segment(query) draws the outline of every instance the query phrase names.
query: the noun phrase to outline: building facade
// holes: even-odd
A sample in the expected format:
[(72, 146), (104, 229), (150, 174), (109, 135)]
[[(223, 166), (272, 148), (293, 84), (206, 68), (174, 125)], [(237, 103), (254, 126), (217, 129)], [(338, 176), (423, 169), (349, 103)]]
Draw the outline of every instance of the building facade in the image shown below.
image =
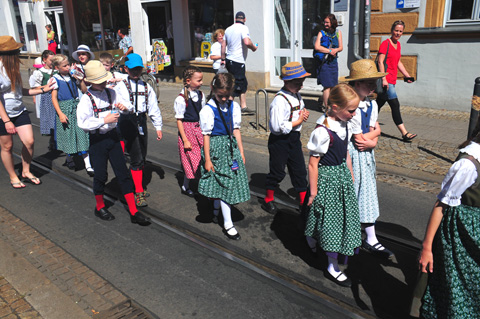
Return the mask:
[[(249, 28), (252, 41), (259, 44), (256, 52), (249, 52), (246, 65), (247, 75), (251, 89), (282, 86), (279, 76), (282, 64), (292, 61), (300, 61), (309, 71), (313, 70), (313, 44), (326, 14), (334, 12), (339, 22), (338, 29), (342, 32), (344, 49), (339, 56), (339, 76), (348, 75), (348, 65), (360, 57), (375, 57), (381, 42), (389, 37), (391, 23), (396, 20), (403, 20), (406, 24), (405, 32), (400, 41), (402, 45), (402, 61), (416, 81), (412, 85), (398, 81), (397, 90), (403, 105), (468, 111), (475, 78), (479, 76), (480, 62), (476, 56), (480, 49), (480, 1), (430, 0), (406, 0), (402, 1), (382, 0), (361, 1), (345, 0), (49, 0), (0, 0), (0, 33), (14, 35), (17, 40), (25, 43), (24, 52), (38, 53), (47, 48), (45, 24), (52, 24), (58, 36), (59, 51), (69, 54), (80, 44), (87, 44), (95, 51), (110, 50), (119, 47), (116, 32), (120, 27), (129, 28), (135, 52), (141, 55), (145, 62), (156, 59), (155, 43), (161, 41), (166, 47), (166, 53), (173, 65), (163, 71), (175, 74), (177, 81), (185, 65), (194, 64), (205, 70), (206, 82), (212, 77), (211, 64), (205, 57), (211, 35), (218, 28), (226, 28), (232, 23), (236, 11), (243, 11), (246, 15), (246, 24)], [(304, 87), (313, 90), (321, 90), (313, 76), (306, 80)], [(370, 36), (365, 29), (365, 23), (370, 20)], [(370, 13), (365, 6), (365, 2), (371, 3)]]

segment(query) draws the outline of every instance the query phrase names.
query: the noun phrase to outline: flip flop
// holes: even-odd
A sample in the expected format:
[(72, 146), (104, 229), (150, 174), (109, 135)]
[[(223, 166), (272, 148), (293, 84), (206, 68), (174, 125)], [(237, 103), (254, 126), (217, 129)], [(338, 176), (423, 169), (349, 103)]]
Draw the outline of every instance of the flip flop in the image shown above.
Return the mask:
[(417, 135), (418, 134), (415, 134), (407, 132), (406, 134), (402, 136), (403, 141), (405, 142), (409, 142), (414, 139)]
[(30, 183), (34, 185), (40, 185), (42, 183), (40, 179), (36, 177), (35, 176), (30, 178), (30, 177), (23, 176), (24, 180), (25, 179), (24, 181)]
[(27, 187), (20, 181), (18, 182), (10, 182), (12, 187), (12, 188), (17, 189), (21, 189)]

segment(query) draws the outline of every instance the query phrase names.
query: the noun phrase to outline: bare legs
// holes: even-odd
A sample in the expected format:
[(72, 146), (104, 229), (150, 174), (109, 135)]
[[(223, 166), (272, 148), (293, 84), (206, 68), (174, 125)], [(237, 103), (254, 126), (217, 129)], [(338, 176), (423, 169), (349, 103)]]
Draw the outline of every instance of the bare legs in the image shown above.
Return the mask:
[(325, 110), (328, 108), (328, 100), (330, 93), (330, 89), (332, 88), (324, 88), (323, 93), (323, 103)]
[[(34, 178), (34, 176), (30, 171), (30, 167), (33, 156), (34, 146), (34, 140), (32, 126), (30, 125), (25, 125), (16, 127), (17, 133), (20, 139), (23, 144), (21, 155), (22, 159), (22, 177), (30, 178)], [(4, 135), (0, 136), (1, 156), (2, 161), (6, 170), (9, 175), (11, 183), (16, 183), (20, 182), (19, 178), (16, 174), (14, 168), (14, 164), (12, 152), (13, 146), (13, 135)]]

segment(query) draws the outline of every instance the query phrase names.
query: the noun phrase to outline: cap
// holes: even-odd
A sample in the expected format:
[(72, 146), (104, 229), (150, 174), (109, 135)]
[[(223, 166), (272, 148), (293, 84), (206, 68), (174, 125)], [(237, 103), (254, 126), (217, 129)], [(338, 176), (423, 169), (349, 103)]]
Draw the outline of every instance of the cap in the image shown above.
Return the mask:
[(245, 13), (241, 11), (238, 11), (235, 16), (235, 19), (245, 19)]
[(125, 59), (125, 66), (126, 66), (130, 69), (137, 67), (142, 67), (143, 69), (143, 62), (141, 56), (135, 53), (132, 53), (128, 55), (127, 56)]

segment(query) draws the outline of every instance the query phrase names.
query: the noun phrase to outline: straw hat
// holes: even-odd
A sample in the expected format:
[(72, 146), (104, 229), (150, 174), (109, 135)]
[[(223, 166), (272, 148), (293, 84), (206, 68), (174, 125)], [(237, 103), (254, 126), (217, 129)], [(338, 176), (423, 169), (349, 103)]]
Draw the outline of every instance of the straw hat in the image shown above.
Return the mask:
[(79, 61), (78, 57), (78, 53), (81, 52), (85, 52), (89, 54), (91, 60), (95, 59), (95, 57), (94, 53), (90, 50), (89, 46), (85, 45), (82, 44), (77, 47), (77, 50), (72, 53), (72, 57), (77, 61)]
[(89, 82), (93, 84), (100, 84), (106, 81), (111, 78), (112, 78), (112, 74), (111, 73), (106, 71), (105, 68), (101, 62), (97, 60), (91, 60), (86, 64), (84, 68), (85, 74), (85, 81)]
[(12, 36), (0, 36), (0, 52), (6, 52), (15, 51), (23, 47), (23, 44), (21, 43), (17, 43)]
[(387, 73), (378, 72), (376, 65), (374, 61), (369, 59), (363, 59), (353, 62), (350, 66), (350, 76), (342, 77), (338, 80), (341, 82), (355, 81), (371, 79), (378, 79), (383, 77), (387, 75)]
[(282, 67), (280, 79), (286, 81), (310, 76), (311, 74), (307, 72), (306, 71), (302, 65), (298, 62), (290, 62), (283, 66)]

